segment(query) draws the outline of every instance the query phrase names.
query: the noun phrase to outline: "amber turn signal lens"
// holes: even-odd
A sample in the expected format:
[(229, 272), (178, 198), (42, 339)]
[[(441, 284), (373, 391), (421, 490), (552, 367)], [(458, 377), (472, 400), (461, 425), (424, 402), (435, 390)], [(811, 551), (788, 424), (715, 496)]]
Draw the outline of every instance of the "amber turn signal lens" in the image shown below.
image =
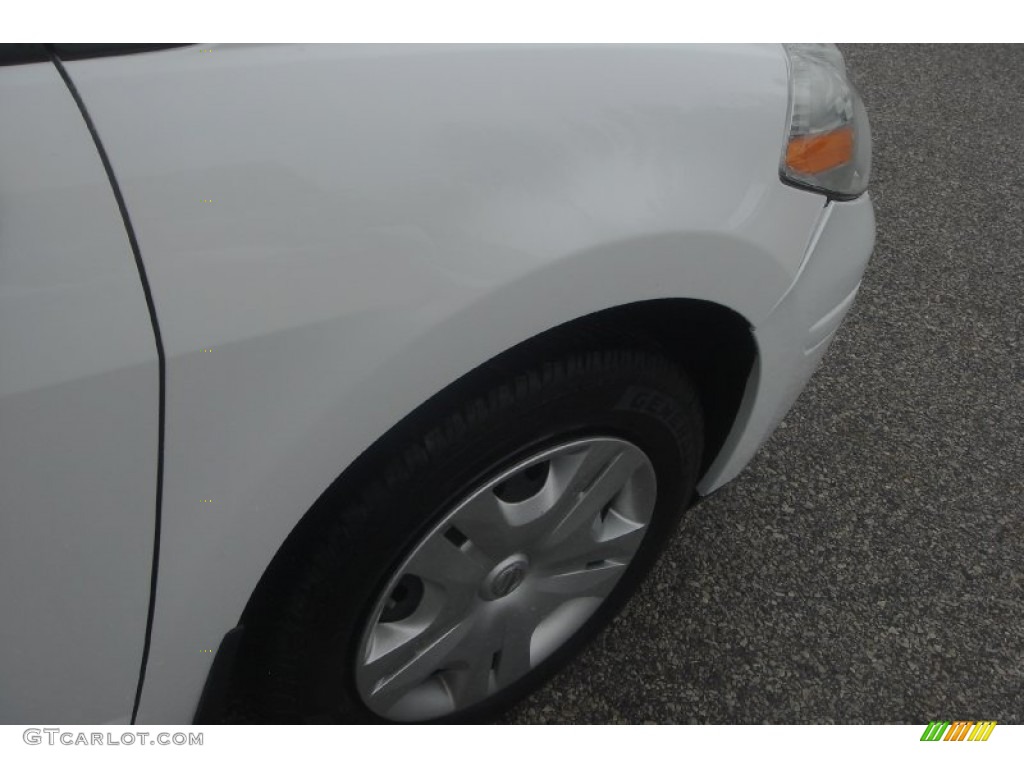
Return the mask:
[(818, 174), (852, 161), (854, 154), (854, 139), (852, 126), (846, 126), (821, 134), (797, 136), (790, 139), (786, 152), (786, 164), (794, 171), (805, 174)]

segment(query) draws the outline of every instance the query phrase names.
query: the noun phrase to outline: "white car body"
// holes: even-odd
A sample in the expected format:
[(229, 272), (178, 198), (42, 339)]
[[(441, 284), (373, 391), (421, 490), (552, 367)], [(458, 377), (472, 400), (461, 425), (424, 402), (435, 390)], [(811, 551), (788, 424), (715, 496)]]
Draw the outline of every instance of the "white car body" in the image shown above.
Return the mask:
[[(781, 183), (778, 170), (787, 114), (787, 60), (780, 46), (192, 46), (63, 62), (108, 157), (144, 264), (165, 356), (165, 401), (161, 404), (159, 355), (142, 282), (112, 187), (74, 96), (51, 61), (0, 67), (0, 350), (0, 722), (131, 722), (154, 723), (191, 721), (222, 637), (237, 624), (256, 585), (290, 531), (341, 472), (410, 412), (484, 361), (549, 329), (602, 310), (659, 299), (696, 299), (730, 309), (749, 323), (758, 351), (735, 422), (698, 484), (706, 495), (736, 476), (793, 403), (852, 302), (874, 240), (873, 210), (867, 194), (846, 203)], [(159, 554), (151, 628), (147, 622), (157, 525)], [(155, 499), (161, 449), (163, 465), (159, 519)], [(139, 682), (148, 630), (150, 645), (141, 688)]]

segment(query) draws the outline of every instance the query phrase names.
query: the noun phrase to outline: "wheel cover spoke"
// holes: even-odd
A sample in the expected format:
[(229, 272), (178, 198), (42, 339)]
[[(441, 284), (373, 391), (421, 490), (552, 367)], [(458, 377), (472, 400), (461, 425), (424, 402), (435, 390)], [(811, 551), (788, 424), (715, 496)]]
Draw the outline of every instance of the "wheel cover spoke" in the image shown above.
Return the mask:
[[(389, 710), (403, 695), (421, 683), (446, 663), (464, 640), (470, 628), (466, 623), (458, 623), (442, 632), (424, 647), (414, 648), (409, 643), (376, 660), (376, 664), (370, 665), (367, 669), (371, 674), (375, 671), (384, 673), (377, 680), (370, 694), (376, 706)], [(392, 668), (398, 663), (397, 669)]]
[[(567, 442), (545, 450), (490, 478), (461, 500), (417, 544), (393, 574), (370, 613), (360, 641), (355, 672), (356, 686), (366, 706), (381, 716), (400, 721), (428, 720), (470, 708), (520, 679), (571, 638), (615, 588), (640, 547), (655, 507), (656, 485), (652, 463), (638, 447), (618, 438), (598, 437)], [(532, 478), (518, 497), (507, 495), (505, 481), (516, 482), (519, 475)], [(406, 610), (395, 612), (394, 606), (404, 588)], [(418, 585), (415, 598), (407, 597), (410, 578)]]
[(567, 595), (573, 597), (605, 597), (621, 576), (628, 563), (611, 560), (603, 560), (590, 566), (576, 567), (538, 579), (537, 590), (541, 592), (556, 595)]
[(563, 496), (566, 501), (563, 511), (552, 512), (554, 526), (543, 544), (549, 547), (555, 547), (589, 525), (615, 495), (621, 491), (632, 474), (646, 459), (638, 449), (611, 450), (603, 444), (588, 450), (582, 464), (575, 473)]
[(456, 545), (448, 538), (442, 535), (429, 537), (418, 547), (403, 571), (428, 580), (454, 593), (462, 593), (466, 590), (473, 591), (481, 578), (487, 574), (488, 567), (469, 547)]

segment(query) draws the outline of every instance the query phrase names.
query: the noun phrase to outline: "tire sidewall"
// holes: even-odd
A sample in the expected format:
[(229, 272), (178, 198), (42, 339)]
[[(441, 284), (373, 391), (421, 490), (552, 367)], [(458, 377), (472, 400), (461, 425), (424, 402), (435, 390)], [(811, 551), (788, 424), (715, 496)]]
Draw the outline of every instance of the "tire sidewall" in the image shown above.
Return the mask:
[[(296, 684), (311, 695), (294, 697), (300, 706), (299, 719), (317, 722), (385, 722), (365, 707), (356, 688), (354, 672), (360, 640), (381, 593), (410, 551), (458, 502), (487, 481), (541, 451), (579, 438), (612, 437), (633, 443), (647, 455), (656, 471), (657, 497), (649, 529), (629, 568), (596, 612), (571, 639), (521, 679), (477, 705), (438, 721), (476, 721), (488, 718), (532, 690), (566, 662), (613, 617), (649, 569), (692, 496), (700, 457), (701, 425), (695, 398), (686, 378), (672, 370), (625, 368), (592, 376), (583, 371), (560, 378), (553, 375), (533, 388), (518, 378), (512, 392), (493, 392), (488, 405), (448, 421), (448, 429), (430, 433), (405, 453), (404, 462), (412, 471), (385, 473), (385, 489), (360, 502), (358, 540), (349, 536), (348, 557), (320, 556), (305, 597), (304, 659), (293, 666)], [(343, 521), (348, 516), (343, 500), (338, 499), (338, 514)]]

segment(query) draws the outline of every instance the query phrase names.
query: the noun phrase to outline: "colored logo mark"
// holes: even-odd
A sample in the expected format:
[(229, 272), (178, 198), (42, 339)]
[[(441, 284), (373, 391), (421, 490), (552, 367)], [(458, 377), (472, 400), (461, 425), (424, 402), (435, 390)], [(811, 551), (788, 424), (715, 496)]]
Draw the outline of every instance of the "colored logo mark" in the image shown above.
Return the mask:
[(997, 721), (930, 721), (921, 737), (920, 741), (987, 741), (992, 732), (997, 724)]

